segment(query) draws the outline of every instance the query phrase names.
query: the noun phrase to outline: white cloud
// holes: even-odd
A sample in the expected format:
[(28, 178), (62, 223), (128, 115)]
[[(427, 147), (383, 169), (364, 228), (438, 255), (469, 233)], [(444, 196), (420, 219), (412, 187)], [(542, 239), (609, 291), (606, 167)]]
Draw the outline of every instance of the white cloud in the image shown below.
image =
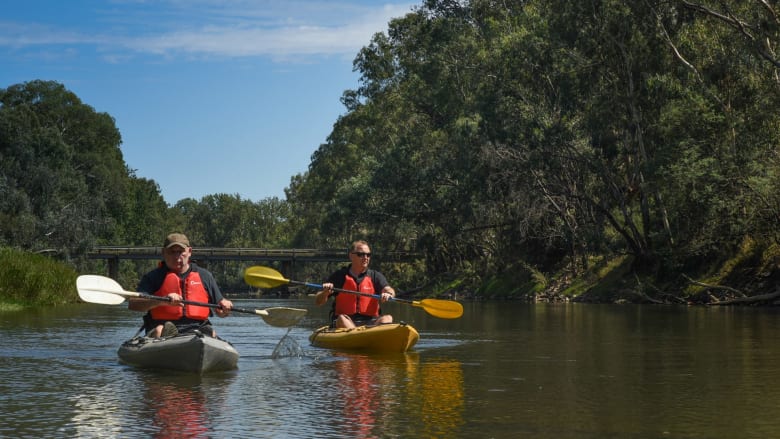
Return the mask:
[(36, 24), (24, 24), (5, 21), (0, 21), (0, 47), (8, 47), (14, 49), (20, 49), (33, 46), (56, 45), (62, 46), (84, 44), (95, 44), (100, 40), (94, 37), (79, 32), (65, 29), (59, 29), (51, 26)]
[(277, 58), (318, 55), (353, 55), (362, 47), (368, 44), (375, 33), (386, 31), (389, 20), (411, 12), (413, 4), (389, 4), (373, 6), (344, 2), (262, 2), (211, 0), (187, 2), (172, 1), (164, 4), (164, 10), (150, 11), (149, 4), (142, 1), (123, 0), (112, 3), (112, 9), (97, 12), (97, 18), (89, 24), (93, 30), (21, 23), (0, 23), (0, 46), (15, 49), (55, 45), (62, 47), (81, 45), (95, 46), (106, 60), (126, 59), (127, 51), (171, 57), (182, 55), (204, 57), (240, 57), (269, 56)]

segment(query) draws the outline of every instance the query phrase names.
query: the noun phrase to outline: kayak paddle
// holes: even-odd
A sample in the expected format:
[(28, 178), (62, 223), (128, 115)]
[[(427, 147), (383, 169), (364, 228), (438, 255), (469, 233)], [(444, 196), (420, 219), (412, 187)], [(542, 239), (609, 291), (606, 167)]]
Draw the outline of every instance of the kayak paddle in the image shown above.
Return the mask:
[[(268, 267), (262, 266), (253, 266), (246, 269), (244, 275), (244, 279), (247, 284), (261, 288), (271, 288), (282, 285), (287, 284), (301, 285), (309, 287), (322, 289), (322, 285), (291, 280), (285, 278), (277, 271)], [(449, 300), (431, 299), (425, 299), (417, 301), (402, 299), (393, 297), (390, 300), (422, 308), (429, 314), (436, 317), (448, 319), (453, 319), (461, 317), (463, 313), (463, 306), (458, 302)], [(335, 291), (380, 299), (380, 295), (362, 293), (355, 291), (334, 288)]]
[[(121, 304), (127, 298), (139, 298), (169, 302), (170, 298), (151, 295), (143, 293), (124, 291), (120, 285), (111, 278), (95, 275), (82, 275), (77, 278), (77, 287), (79, 296), (83, 301), (91, 303), (112, 305)], [(262, 310), (245, 309), (233, 307), (230, 311), (259, 315), (268, 325), (279, 327), (288, 327), (294, 325), (305, 316), (307, 310), (303, 309), (280, 307), (269, 308)], [(181, 303), (212, 308), (221, 308), (220, 305), (208, 303), (183, 300)]]

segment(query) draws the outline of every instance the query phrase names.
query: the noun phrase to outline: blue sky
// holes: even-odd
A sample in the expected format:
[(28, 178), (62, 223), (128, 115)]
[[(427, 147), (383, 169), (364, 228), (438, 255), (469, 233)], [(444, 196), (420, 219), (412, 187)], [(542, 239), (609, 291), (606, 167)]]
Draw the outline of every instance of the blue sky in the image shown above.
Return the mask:
[(275, 196), (282, 198), (292, 176), (306, 171), (312, 154), (327, 138), (335, 121), (346, 111), (339, 100), (345, 90), (358, 88), (358, 75), (351, 70), (354, 57), (376, 32), (386, 32), (389, 19), (407, 14), (418, 2), (351, 0), (66, 0), (16, 0), (4, 2), (0, 21), (0, 88), (37, 79), (58, 81), (89, 105), (114, 117), (123, 139), (122, 150), (126, 163), (140, 177), (155, 179), (169, 205), (187, 197), (198, 199), (208, 194), (225, 193), (256, 201)]

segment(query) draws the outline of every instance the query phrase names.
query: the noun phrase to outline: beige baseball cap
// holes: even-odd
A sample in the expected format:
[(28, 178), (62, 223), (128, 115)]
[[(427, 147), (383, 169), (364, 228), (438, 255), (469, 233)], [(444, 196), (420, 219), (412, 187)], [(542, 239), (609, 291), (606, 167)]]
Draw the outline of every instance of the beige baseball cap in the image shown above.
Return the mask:
[(175, 246), (179, 246), (185, 249), (191, 246), (188, 239), (184, 234), (178, 233), (170, 233), (166, 238), (163, 245), (165, 249)]

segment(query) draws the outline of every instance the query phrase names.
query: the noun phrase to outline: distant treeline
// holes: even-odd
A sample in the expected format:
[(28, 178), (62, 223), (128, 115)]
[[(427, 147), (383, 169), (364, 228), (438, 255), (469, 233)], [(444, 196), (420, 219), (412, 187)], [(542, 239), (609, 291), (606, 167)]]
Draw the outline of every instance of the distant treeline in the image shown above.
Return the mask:
[(711, 276), (713, 268), (744, 250), (746, 241), (765, 248), (776, 244), (780, 206), (780, 71), (780, 19), (774, 2), (708, 1), (440, 1), (430, 0), (392, 23), (357, 54), (353, 65), (361, 78), (355, 89), (343, 92), (344, 111), (326, 141), (314, 153), (307, 172), (292, 177), (285, 199), (243, 200), (237, 195), (219, 194), (166, 205), (154, 180), (138, 178), (121, 157), (121, 137), (110, 114), (97, 113), (58, 83), (32, 80), (0, 91), (0, 244), (33, 251), (52, 250), (78, 264), (85, 251), (95, 244), (157, 245), (168, 230), (183, 230), (201, 246), (292, 247), (344, 248), (354, 238), (368, 239), (375, 251), (410, 250), (426, 254), (424, 266), (390, 268), (391, 274), (411, 286), (430, 280), (458, 279), (462, 288), (476, 289), (499, 277), (519, 286), (565, 271), (575, 277), (591, 268), (594, 260), (628, 255), (632, 276), (681, 281), (680, 274)]

